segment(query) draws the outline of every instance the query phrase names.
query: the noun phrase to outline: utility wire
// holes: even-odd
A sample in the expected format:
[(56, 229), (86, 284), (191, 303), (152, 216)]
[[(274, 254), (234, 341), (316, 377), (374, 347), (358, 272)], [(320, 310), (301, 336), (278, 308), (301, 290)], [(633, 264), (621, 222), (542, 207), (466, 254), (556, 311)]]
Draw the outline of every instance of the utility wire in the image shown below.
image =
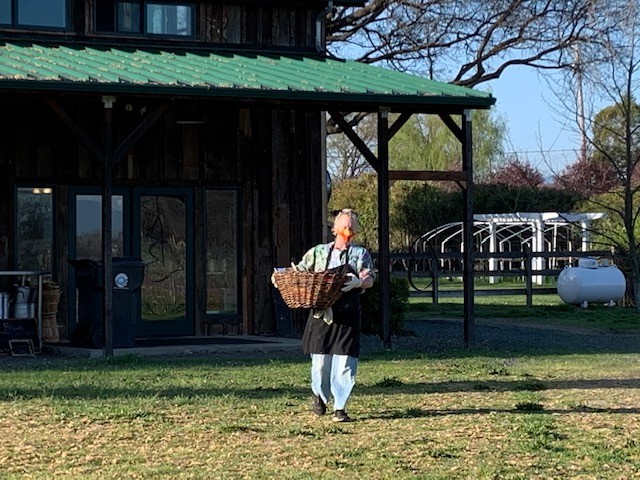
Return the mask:
[(579, 149), (573, 148), (571, 149), (566, 149), (534, 150), (520, 150), (506, 151), (505, 154), (525, 154), (532, 153), (539, 154), (552, 153), (573, 152), (577, 152)]

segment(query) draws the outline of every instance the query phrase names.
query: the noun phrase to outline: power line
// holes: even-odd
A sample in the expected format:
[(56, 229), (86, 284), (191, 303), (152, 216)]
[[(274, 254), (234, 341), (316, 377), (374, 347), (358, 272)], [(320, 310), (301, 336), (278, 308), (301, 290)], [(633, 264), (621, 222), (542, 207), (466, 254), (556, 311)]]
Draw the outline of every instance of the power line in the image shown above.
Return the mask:
[(506, 154), (536, 154), (559, 153), (574, 153), (578, 151), (577, 147), (572, 149), (565, 149), (533, 150), (521, 150), (505, 151)]

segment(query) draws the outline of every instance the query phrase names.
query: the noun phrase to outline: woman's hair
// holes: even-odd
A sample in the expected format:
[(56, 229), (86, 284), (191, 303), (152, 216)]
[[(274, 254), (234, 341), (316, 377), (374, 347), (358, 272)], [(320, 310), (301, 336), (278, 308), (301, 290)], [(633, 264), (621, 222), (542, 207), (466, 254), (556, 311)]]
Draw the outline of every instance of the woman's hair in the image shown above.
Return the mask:
[(352, 220), (352, 224), (353, 228), (352, 229), (355, 234), (359, 229), (359, 223), (358, 218), (356, 212), (350, 209), (344, 209), (333, 212), (335, 216), (332, 231), (335, 235), (335, 226), (339, 218), (344, 216), (348, 216)]

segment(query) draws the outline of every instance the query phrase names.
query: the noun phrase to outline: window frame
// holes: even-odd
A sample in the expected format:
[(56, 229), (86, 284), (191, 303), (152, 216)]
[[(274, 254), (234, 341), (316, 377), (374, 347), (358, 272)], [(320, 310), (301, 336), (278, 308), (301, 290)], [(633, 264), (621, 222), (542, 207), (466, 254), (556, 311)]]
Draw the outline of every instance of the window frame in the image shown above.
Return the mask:
[[(197, 5), (195, 1), (159, 0), (116, 0), (109, 2), (112, 6), (113, 24), (113, 30), (111, 31), (98, 29), (98, 8), (93, 8), (93, 22), (92, 29), (95, 34), (136, 38), (164, 38), (176, 40), (194, 41), (197, 36), (196, 30), (197, 24)], [(163, 33), (155, 33), (147, 31), (147, 7), (152, 4), (165, 6), (186, 7), (190, 8), (190, 20), (189, 24), (190, 34), (186, 35)], [(125, 3), (137, 4), (140, 8), (139, 31), (137, 32), (118, 31), (118, 4)]]

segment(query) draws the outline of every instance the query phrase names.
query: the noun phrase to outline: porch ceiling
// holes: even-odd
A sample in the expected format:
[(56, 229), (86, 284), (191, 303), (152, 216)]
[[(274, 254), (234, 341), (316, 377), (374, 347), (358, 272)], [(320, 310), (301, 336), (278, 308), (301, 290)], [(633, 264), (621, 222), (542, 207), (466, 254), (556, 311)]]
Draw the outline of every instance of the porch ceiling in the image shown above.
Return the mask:
[(323, 109), (352, 109), (366, 111), (386, 106), (395, 111), (430, 112), (453, 112), (469, 109), (489, 108), (496, 100), (488, 93), (440, 82), (353, 61), (348, 61), (306, 53), (284, 53), (190, 49), (146, 48), (100, 45), (55, 44), (28, 42), (1, 42), (0, 47), (0, 89), (40, 92), (63, 91), (73, 93), (125, 94), (224, 98), (239, 101), (262, 101), (282, 103), (298, 103)]

